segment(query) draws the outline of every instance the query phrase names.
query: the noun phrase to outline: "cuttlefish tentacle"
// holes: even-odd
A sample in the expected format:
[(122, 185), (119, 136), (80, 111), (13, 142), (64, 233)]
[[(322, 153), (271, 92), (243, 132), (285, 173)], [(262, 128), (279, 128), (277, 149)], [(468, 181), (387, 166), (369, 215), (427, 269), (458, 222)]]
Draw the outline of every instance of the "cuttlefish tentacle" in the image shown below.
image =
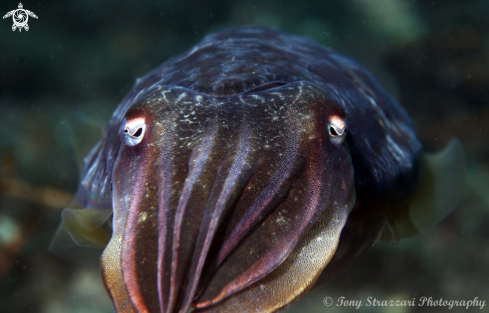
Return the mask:
[[(185, 298), (182, 307), (181, 312), (187, 312), (194, 300), (195, 294), (204, 265), (214, 236), (226, 210), (233, 204), (241, 191), (237, 186), (243, 186), (252, 174), (253, 168), (249, 163), (252, 131), (248, 122), (244, 122), (241, 131), (241, 137), (238, 142), (236, 154), (233, 157), (232, 163), (226, 176), (226, 163), (222, 164), (216, 179), (216, 181), (206, 206), (194, 254), (194, 258), (190, 271), (189, 279), (190, 283), (185, 294)], [(219, 183), (223, 180), (219, 178), (224, 177), (224, 183)]]
[[(216, 139), (217, 126), (215, 122), (205, 131), (200, 143), (192, 156), (189, 166), (189, 172), (185, 181), (176, 210), (175, 218), (171, 267), (169, 303), (168, 311), (172, 312), (178, 297), (182, 282), (185, 278), (186, 270), (183, 264), (190, 265), (193, 249), (195, 235), (198, 231), (201, 225), (190, 230), (191, 225), (183, 224), (190, 218), (187, 214), (196, 214), (192, 212), (197, 210), (196, 206), (202, 205), (202, 203), (197, 203), (198, 200), (205, 201), (209, 195), (210, 191), (210, 187), (206, 181), (200, 181), (203, 170), (215, 172), (215, 168), (211, 169), (210, 160), (211, 151), (215, 147), (214, 142)], [(192, 232), (192, 241), (182, 237), (187, 236), (188, 232)], [(201, 224), (201, 217), (196, 220)], [(198, 215), (203, 215), (200, 211)]]
[[(166, 269), (165, 264), (171, 264), (171, 253), (169, 241), (172, 237), (170, 234), (171, 229), (168, 224), (170, 217), (170, 201), (172, 193), (171, 189), (172, 171), (173, 146), (168, 146), (167, 149), (160, 149), (159, 152), (158, 164), (160, 176), (158, 182), (159, 193), (158, 216), (158, 244), (157, 277), (158, 299), (161, 307), (160, 311), (163, 311), (167, 308), (169, 300), (167, 296), (170, 288), (168, 271)], [(167, 119), (155, 125), (155, 132), (161, 134), (160, 142), (170, 142), (175, 135), (175, 126), (176, 114), (170, 114)]]

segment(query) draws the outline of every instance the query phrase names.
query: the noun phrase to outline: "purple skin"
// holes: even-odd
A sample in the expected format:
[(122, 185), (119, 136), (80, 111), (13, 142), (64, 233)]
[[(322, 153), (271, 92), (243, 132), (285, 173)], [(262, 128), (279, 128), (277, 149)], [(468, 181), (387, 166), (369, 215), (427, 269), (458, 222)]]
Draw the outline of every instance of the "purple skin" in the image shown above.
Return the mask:
[(63, 216), (66, 228), (75, 238), (69, 224), (73, 215), (81, 225), (90, 224), (90, 229), (96, 229), (112, 216), (112, 237), (101, 258), (102, 275), (116, 312), (187, 312), (190, 307), (196, 308), (195, 312), (274, 312), (286, 307), (312, 286), (322, 272), (321, 282), (328, 281), (375, 240), (384, 225), (387, 206), (383, 199), (400, 199), (407, 196), (399, 190), (410, 190), (415, 181), (415, 167), (421, 148), (405, 111), (384, 91), (370, 74), (356, 62), (306, 39), (264, 27), (246, 27), (223, 31), (207, 37), (192, 49), (171, 59), (140, 79), (119, 106), (105, 130), (102, 138), (87, 158), (84, 174), (78, 193), (79, 210), (67, 209)]

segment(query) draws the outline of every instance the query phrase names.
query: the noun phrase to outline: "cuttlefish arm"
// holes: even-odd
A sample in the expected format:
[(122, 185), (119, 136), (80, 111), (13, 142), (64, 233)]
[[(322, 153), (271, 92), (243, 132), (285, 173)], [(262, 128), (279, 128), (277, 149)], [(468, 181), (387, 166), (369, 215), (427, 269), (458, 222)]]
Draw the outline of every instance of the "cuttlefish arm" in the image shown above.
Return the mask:
[(344, 111), (313, 84), (299, 82), (274, 89), (273, 93), (256, 93), (221, 99), (195, 94), (184, 88), (162, 86), (153, 88), (125, 114), (127, 140), (121, 146), (113, 177), (114, 198), (113, 236), (102, 257), (102, 273), (117, 312), (185, 312), (190, 308), (223, 312), (234, 310), (254, 309), (263, 312), (273, 312), (290, 303), (309, 288), (334, 253), (341, 230), (354, 203), (353, 172), (347, 148), (342, 141), (330, 137), (331, 125), (343, 132), (338, 122), (345, 119)]

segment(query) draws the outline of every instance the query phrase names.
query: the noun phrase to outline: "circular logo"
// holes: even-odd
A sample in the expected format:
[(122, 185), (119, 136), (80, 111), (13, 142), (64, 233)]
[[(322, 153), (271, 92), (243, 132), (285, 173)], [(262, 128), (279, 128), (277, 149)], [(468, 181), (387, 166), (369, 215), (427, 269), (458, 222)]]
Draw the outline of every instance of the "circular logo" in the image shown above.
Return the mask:
[(333, 303), (333, 299), (330, 297), (325, 297), (323, 300), (324, 305), (327, 306), (331, 306)]
[(22, 27), (26, 25), (27, 24), (28, 16), (25, 10), (18, 9), (13, 15), (13, 19), (14, 23), (17, 27)]

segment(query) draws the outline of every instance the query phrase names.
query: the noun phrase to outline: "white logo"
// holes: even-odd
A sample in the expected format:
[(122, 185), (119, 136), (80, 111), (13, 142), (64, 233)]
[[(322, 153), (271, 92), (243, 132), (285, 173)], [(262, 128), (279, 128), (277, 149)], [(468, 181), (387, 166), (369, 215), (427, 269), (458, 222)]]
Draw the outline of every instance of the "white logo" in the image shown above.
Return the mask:
[(30, 16), (37, 19), (38, 19), (37, 15), (35, 15), (32, 11), (26, 10), (23, 9), (23, 7), (22, 3), (19, 3), (18, 8), (17, 10), (13, 10), (4, 15), (3, 18), (4, 19), (8, 17), (13, 16), (13, 21), (12, 30), (14, 31), (18, 28), (20, 33), (23, 27), (27, 32), (29, 29), (29, 27), (27, 23), (29, 15)]

